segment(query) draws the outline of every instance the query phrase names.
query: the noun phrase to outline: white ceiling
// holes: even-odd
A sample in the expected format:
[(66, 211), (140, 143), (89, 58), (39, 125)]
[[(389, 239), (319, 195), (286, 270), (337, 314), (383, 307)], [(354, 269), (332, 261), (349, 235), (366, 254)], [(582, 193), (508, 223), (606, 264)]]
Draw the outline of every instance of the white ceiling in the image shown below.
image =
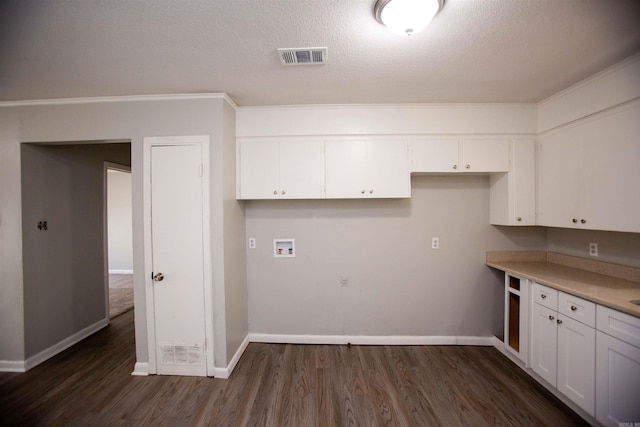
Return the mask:
[[(226, 92), (240, 106), (303, 104), (384, 103), (471, 103), (483, 102), (535, 103), (613, 64), (640, 51), (640, 0), (446, 0), (443, 9), (425, 31), (406, 39), (392, 34), (374, 19), (372, 0), (0, 0), (0, 101), (126, 95)], [(328, 64), (319, 66), (281, 67), (276, 48), (328, 46)]]

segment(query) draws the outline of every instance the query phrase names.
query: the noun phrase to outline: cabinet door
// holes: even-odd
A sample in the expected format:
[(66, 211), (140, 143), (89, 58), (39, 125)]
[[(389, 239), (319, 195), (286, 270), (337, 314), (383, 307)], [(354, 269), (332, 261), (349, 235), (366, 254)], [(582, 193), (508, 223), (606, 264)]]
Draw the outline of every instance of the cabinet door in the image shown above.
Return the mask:
[(459, 170), (459, 144), (457, 139), (421, 139), (412, 141), (412, 172), (436, 173), (449, 172), (455, 172)]
[(510, 164), (509, 153), (510, 155), (509, 141), (505, 139), (481, 139), (477, 140), (462, 140), (462, 163), (458, 170), (469, 172), (508, 172), (510, 169)]
[(535, 151), (534, 140), (513, 140), (511, 144), (510, 154), (511, 158), (511, 167), (509, 173), (495, 173), (490, 175), (490, 223), (494, 225), (535, 225)]
[(557, 389), (591, 415), (595, 415), (595, 329), (563, 315), (558, 315), (558, 342), (557, 365)]
[(581, 201), (581, 219), (587, 221), (579, 228), (631, 232), (640, 232), (640, 192), (638, 188), (640, 181), (640, 142), (637, 138), (640, 134), (640, 102), (635, 107), (631, 107), (588, 122), (581, 126), (581, 137), (583, 148), (583, 167)]
[(557, 314), (555, 311), (536, 303), (532, 308), (531, 340), (530, 357), (532, 369), (549, 383), (554, 386), (556, 385), (557, 363), (557, 326), (556, 322)]
[(406, 141), (391, 140), (389, 141), (367, 141), (366, 146), (367, 155), (366, 194), (369, 197), (389, 198), (394, 197), (410, 197), (410, 182), (408, 145)]
[(540, 139), (539, 152), (538, 198), (539, 202), (539, 225), (570, 228), (576, 227), (577, 223), (571, 222), (575, 218), (578, 222), (580, 218), (579, 210), (581, 185), (581, 148), (577, 128), (568, 128), (546, 135)]
[(323, 189), (323, 145), (322, 141), (291, 141), (289, 142), (281, 142), (279, 150), (280, 156), (279, 180), (280, 182), (280, 198), (301, 199), (299, 198), (312, 199), (324, 198)]
[(366, 186), (366, 145), (365, 141), (361, 141), (339, 140), (340, 141), (327, 141), (325, 144), (325, 193), (327, 198), (360, 198), (365, 196)]
[(596, 345), (596, 419), (606, 426), (618, 427), (622, 423), (631, 423), (640, 421), (640, 349), (597, 330)]
[(279, 177), (279, 146), (277, 142), (251, 142), (248, 141), (240, 143), (239, 149), (240, 184), (240, 199), (266, 199), (277, 198), (280, 192)]

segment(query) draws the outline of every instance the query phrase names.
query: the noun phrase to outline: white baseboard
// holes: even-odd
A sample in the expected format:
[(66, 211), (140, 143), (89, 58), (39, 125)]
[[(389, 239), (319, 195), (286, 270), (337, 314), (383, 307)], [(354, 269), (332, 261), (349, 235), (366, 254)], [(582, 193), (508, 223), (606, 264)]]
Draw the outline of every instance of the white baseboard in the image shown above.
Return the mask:
[(135, 362), (134, 371), (130, 374), (133, 376), (148, 376), (149, 374), (149, 364), (146, 362), (137, 362), (136, 364)]
[(110, 274), (133, 274), (133, 270), (111, 270), (110, 268), (109, 273)]
[(23, 361), (14, 361), (0, 360), (0, 372), (24, 372), (26, 371), (25, 362)]
[(109, 318), (105, 318), (79, 331), (48, 348), (27, 359), (25, 362), (25, 370), (31, 369), (63, 351), (91, 335), (101, 329), (109, 325)]
[(213, 376), (217, 378), (227, 379), (231, 374), (250, 342), (249, 334), (247, 335), (241, 344), (226, 368), (214, 367), (213, 372)]
[(274, 343), (301, 344), (332, 344), (343, 345), (347, 344), (360, 345), (461, 345), (494, 346), (493, 337), (455, 336), (372, 336), (350, 335), (299, 335), (277, 334), (249, 333), (249, 342)]

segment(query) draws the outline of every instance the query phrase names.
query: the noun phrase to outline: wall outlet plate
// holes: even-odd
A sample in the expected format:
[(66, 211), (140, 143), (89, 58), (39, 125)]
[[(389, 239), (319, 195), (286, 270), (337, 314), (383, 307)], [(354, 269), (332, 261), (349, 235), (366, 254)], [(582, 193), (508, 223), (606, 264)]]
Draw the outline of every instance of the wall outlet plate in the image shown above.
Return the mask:
[(598, 255), (598, 244), (596, 243), (589, 243), (589, 255), (595, 257), (599, 256)]
[(439, 248), (439, 238), (437, 237), (433, 237), (432, 240), (431, 248), (435, 250), (438, 250)]

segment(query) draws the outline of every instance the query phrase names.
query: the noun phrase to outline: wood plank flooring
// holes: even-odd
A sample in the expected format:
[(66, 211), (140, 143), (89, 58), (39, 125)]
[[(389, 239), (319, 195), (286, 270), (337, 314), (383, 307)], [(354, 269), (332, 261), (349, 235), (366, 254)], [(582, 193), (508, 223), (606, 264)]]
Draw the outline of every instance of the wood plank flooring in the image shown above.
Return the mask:
[(23, 374), (0, 373), (0, 425), (40, 426), (131, 425), (180, 426), (516, 426), (571, 426), (587, 424), (532, 379), (493, 348), (445, 346), (353, 346), (250, 344), (230, 379), (161, 376), (133, 377), (134, 353), (133, 311), (114, 318), (110, 326), (41, 365)]

